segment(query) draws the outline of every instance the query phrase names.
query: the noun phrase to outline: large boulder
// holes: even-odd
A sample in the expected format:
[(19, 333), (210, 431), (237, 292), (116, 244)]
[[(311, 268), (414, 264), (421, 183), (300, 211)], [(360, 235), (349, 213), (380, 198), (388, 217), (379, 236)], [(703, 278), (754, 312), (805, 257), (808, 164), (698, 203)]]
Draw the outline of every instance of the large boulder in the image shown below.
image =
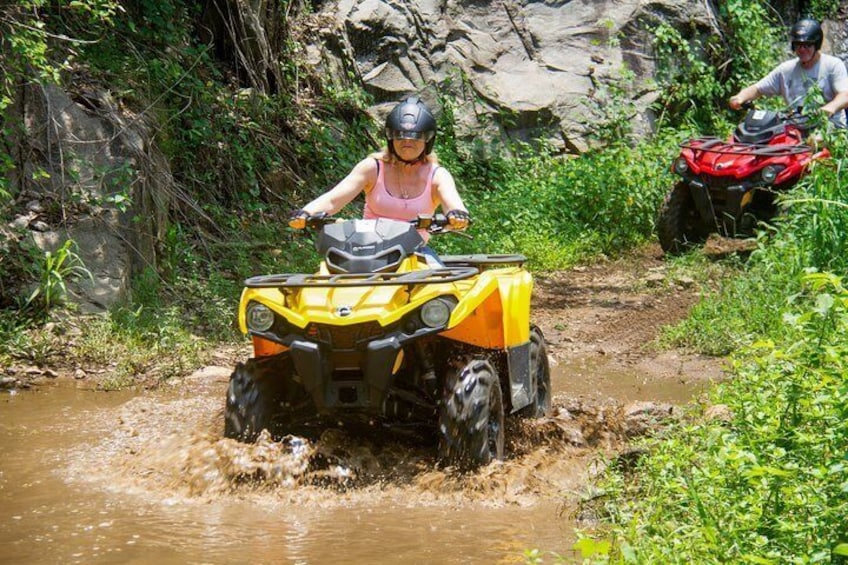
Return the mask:
[(3, 231), (10, 237), (28, 238), (43, 251), (54, 252), (69, 239), (76, 244), (73, 249), (91, 276), (68, 282), (72, 300), (78, 303), (83, 311), (99, 312), (128, 296), (131, 277), (146, 267), (156, 267), (157, 243), (163, 239), (168, 209), (168, 194), (174, 193), (168, 162), (150, 141), (149, 125), (143, 117), (126, 112), (105, 90), (84, 90), (73, 99), (59, 87), (47, 84), (25, 88), (9, 112), (11, 118), (22, 125), (18, 168), (14, 171), (19, 213)]
[[(652, 31), (659, 22), (667, 22), (689, 38), (701, 38), (715, 32), (711, 3), (700, 0), (614, 0), (522, 1), (426, 0), (412, 4), (399, 0), (341, 0), (326, 3), (311, 23), (308, 53), (311, 63), (342, 84), (359, 83), (376, 101), (374, 116), (382, 116), (390, 105), (408, 93), (419, 92), (431, 103), (448, 88), (468, 102), (458, 110), (458, 134), (477, 137), (488, 127), (490, 135), (498, 134), (522, 140), (543, 139), (568, 152), (583, 152), (591, 143), (592, 121), (602, 118), (609, 84), (623, 86), (636, 110), (633, 123), (644, 130), (650, 127), (649, 103), (656, 99), (655, 63), (652, 57)], [(622, 81), (624, 68), (635, 73), (634, 81)]]

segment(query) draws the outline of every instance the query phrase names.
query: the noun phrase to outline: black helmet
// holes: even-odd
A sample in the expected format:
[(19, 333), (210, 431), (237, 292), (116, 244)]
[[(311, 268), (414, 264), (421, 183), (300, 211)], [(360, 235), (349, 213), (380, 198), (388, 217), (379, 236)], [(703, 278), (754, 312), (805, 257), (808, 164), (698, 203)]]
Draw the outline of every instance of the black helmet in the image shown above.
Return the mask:
[(385, 136), (390, 152), (395, 155), (392, 139), (421, 139), (425, 141), (425, 149), (421, 156), (430, 154), (434, 145), (437, 127), (435, 118), (423, 101), (414, 96), (404, 99), (387, 116), (385, 128)]
[(816, 50), (820, 50), (823, 40), (823, 32), (821, 26), (816, 20), (809, 18), (803, 18), (793, 25), (791, 32), (791, 41), (794, 50), (794, 44), (799, 42), (814, 43)]

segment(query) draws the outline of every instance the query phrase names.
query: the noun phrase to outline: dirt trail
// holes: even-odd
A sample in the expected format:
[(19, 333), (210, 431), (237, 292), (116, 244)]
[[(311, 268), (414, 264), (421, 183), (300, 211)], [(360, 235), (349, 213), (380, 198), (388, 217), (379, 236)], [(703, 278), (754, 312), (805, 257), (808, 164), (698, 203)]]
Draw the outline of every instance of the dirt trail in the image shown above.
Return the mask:
[[(533, 321), (543, 329), (549, 348), (549, 353), (555, 361), (571, 365), (591, 360), (611, 371), (637, 371), (645, 380), (674, 381), (697, 384), (721, 378), (721, 360), (673, 351), (658, 351), (655, 341), (662, 327), (684, 319), (699, 297), (693, 281), (684, 277), (677, 281), (670, 277), (659, 246), (654, 243), (618, 261), (603, 262), (587, 267), (580, 267), (546, 276), (537, 276), (533, 307)], [(639, 399), (622, 397), (622, 401)]]

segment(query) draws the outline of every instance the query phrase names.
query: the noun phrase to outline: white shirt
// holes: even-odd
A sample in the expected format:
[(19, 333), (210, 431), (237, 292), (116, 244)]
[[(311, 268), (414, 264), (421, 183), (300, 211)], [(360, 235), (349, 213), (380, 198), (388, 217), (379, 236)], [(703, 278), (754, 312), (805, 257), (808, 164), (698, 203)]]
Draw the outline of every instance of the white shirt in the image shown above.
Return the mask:
[[(821, 53), (816, 63), (809, 69), (804, 69), (797, 58), (782, 63), (756, 84), (758, 90), (761, 95), (781, 95), (789, 106), (793, 108), (803, 107), (806, 94), (813, 85), (818, 84), (823, 94), (825, 102), (829, 102), (840, 92), (848, 91), (848, 73), (842, 60), (838, 58), (827, 54)], [(846, 119), (845, 112), (841, 110), (832, 115), (831, 121), (839, 127), (846, 128)]]

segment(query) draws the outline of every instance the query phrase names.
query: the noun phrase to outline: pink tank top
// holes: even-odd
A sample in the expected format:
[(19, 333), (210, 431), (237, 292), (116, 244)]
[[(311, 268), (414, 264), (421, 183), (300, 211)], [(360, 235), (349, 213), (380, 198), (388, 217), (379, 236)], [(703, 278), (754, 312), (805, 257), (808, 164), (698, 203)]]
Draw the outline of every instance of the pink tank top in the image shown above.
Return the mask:
[[(427, 182), (422, 193), (414, 198), (404, 199), (393, 196), (387, 190), (384, 179), (385, 165), (377, 159), (378, 175), (374, 187), (366, 194), (363, 219), (387, 218), (405, 221), (413, 220), (420, 214), (434, 214), (436, 207), (432, 195), (432, 181), (438, 167), (430, 165), (432, 169), (427, 178)], [(419, 230), (426, 243), (429, 239), (429, 234), (424, 230)]]

